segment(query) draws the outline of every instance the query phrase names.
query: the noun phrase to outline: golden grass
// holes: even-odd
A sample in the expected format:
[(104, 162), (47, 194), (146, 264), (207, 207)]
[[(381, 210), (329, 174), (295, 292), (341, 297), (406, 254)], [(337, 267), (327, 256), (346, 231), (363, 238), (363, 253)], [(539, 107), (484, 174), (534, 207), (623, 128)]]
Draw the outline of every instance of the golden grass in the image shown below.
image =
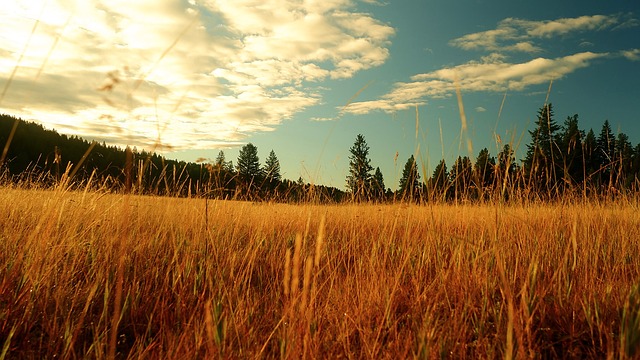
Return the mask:
[(294, 205), (131, 196), (109, 194), (0, 188), (0, 335), (1, 357), (38, 358), (203, 358), (278, 358), (422, 358), (631, 357), (636, 353), (640, 331), (638, 280), (640, 276), (640, 211), (632, 205), (543, 205), (515, 206), (493, 205)]

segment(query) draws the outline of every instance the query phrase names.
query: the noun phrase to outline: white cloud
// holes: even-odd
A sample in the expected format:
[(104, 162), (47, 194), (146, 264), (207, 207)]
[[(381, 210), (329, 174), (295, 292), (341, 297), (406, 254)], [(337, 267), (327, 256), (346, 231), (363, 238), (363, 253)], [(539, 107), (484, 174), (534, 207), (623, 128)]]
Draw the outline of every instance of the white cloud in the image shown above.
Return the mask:
[(621, 52), (622, 56), (623, 56), (629, 60), (634, 61), (640, 61), (640, 48), (638, 48), (636, 49), (626, 50)]
[(389, 4), (385, 2), (380, 0), (360, 0), (363, 2), (375, 5), (383, 6)]
[[(499, 22), (496, 28), (480, 32), (468, 34), (450, 41), (450, 45), (465, 50), (482, 50), (490, 52), (479, 60), (412, 76), (408, 82), (399, 82), (386, 94), (377, 99), (352, 103), (344, 111), (355, 114), (366, 114), (373, 111), (393, 112), (427, 103), (429, 99), (449, 97), (454, 93), (457, 87), (466, 92), (489, 92), (520, 91), (532, 86), (563, 78), (581, 68), (589, 66), (593, 60), (609, 56), (609, 53), (580, 52), (572, 55), (554, 58), (538, 57), (516, 63), (507, 61), (506, 53), (515, 52), (529, 54), (539, 53), (543, 51), (537, 40), (560, 36), (566, 36), (572, 33), (591, 31), (612, 30), (624, 24), (634, 24), (631, 15), (594, 15), (543, 21), (534, 21), (512, 18), (507, 18)], [(637, 49), (620, 53), (631, 60), (637, 60), (640, 56)], [(479, 112), (486, 111), (481, 106), (475, 109)], [(581, 47), (593, 44), (582, 41)]]
[(499, 22), (497, 28), (489, 30), (465, 35), (449, 42), (453, 46), (468, 50), (485, 50), (489, 51), (533, 53), (539, 52), (543, 49), (534, 43), (533, 40), (567, 35), (574, 32), (597, 31), (612, 28), (621, 22), (620, 16), (614, 15), (594, 15), (574, 18), (565, 18), (554, 20), (534, 21), (512, 18), (508, 18)]
[(352, 103), (345, 109), (352, 114), (364, 114), (374, 111), (392, 112), (426, 103), (428, 98), (440, 98), (449, 96), (454, 93), (457, 85), (462, 90), (468, 92), (503, 92), (507, 90), (520, 91), (530, 86), (544, 83), (562, 78), (579, 69), (589, 66), (591, 61), (608, 56), (608, 53), (601, 53), (584, 52), (568, 56), (552, 59), (538, 58), (522, 63), (510, 63), (502, 61), (499, 57), (487, 58), (480, 62), (475, 61), (449, 68), (445, 68), (432, 72), (411, 76), (411, 82), (401, 83), (396, 83), (392, 91), (377, 100)]
[(313, 121), (320, 122), (329, 121), (333, 121), (337, 119), (333, 117), (314, 117), (310, 119)]
[[(357, 72), (383, 64), (389, 56), (388, 47), (395, 30), (366, 13), (358, 12), (351, 0), (260, 1), (256, 0), (204, 0), (200, 1), (108, 0), (77, 1), (67, 0), (17, 0), (0, 2), (0, 35), (0, 71), (5, 79), (15, 68), (23, 49), (28, 45), (14, 79), (0, 107), (14, 114), (63, 128), (67, 132), (141, 147), (152, 146), (159, 141), (176, 149), (210, 147), (239, 142), (254, 132), (271, 131), (283, 121), (320, 102), (320, 81), (330, 78), (349, 78)], [(39, 20), (36, 30), (31, 34), (35, 21)]]
[(595, 15), (591, 16), (583, 16), (575, 18), (564, 18), (556, 20), (538, 22), (536, 21), (521, 21), (522, 26), (527, 29), (527, 34), (536, 37), (543, 37), (547, 38), (559, 35), (565, 35), (571, 32), (594, 30), (602, 30), (616, 25), (619, 21), (618, 16)]
[(344, 111), (352, 114), (360, 115), (364, 115), (369, 113), (373, 111), (383, 111), (389, 113), (391, 113), (412, 108), (416, 106), (420, 106), (426, 103), (421, 101), (410, 103), (412, 102), (406, 102), (398, 103), (388, 99), (380, 99), (378, 100), (355, 102), (351, 103), (343, 109)]
[[(504, 22), (507, 20), (503, 20), (499, 25), (497, 29), (494, 29), (476, 33), (468, 34), (456, 39), (450, 41), (450, 45), (466, 50), (474, 50), (483, 49), (491, 51), (513, 51), (526, 47), (523, 45), (518, 46), (512, 45), (506, 46), (500, 43), (506, 40), (514, 40), (523, 39), (524, 37), (518, 33), (518, 29), (511, 26), (507, 26)], [(540, 50), (531, 45), (533, 51), (537, 51)]]
[(479, 106), (475, 108), (475, 111), (481, 113), (481, 112), (485, 112), (487, 111), (486, 108), (482, 107), (483, 106)]

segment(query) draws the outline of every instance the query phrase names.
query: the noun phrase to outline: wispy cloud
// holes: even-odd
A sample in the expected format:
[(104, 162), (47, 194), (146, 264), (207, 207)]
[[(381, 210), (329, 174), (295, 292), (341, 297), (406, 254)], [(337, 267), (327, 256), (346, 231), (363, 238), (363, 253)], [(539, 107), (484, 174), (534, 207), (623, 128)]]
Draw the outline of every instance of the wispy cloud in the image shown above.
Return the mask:
[(332, 121), (336, 119), (337, 118), (331, 117), (312, 117), (310, 120), (318, 122)]
[[(326, 79), (349, 78), (358, 72), (383, 64), (389, 56), (388, 48), (395, 29), (367, 13), (359, 12), (351, 0), (307, 1), (208, 0), (128, 1), (120, 0), (81, 2), (62, 0), (17, 0), (0, 3), (0, 33), (12, 36), (0, 36), (0, 73), (8, 75), (12, 72), (36, 22), (38, 23), (7, 96), (0, 105), (5, 110), (27, 118), (34, 118), (72, 133), (87, 135), (117, 143), (148, 147), (160, 142), (175, 149), (216, 147), (222, 144), (236, 144), (255, 132), (269, 131), (301, 111), (320, 102), (321, 94), (320, 82)], [(37, 76), (42, 64), (46, 64), (41, 76)]]
[(626, 50), (621, 52), (622, 56), (632, 61), (640, 61), (640, 48), (638, 48), (636, 49)]
[(591, 61), (608, 56), (608, 53), (601, 53), (584, 52), (568, 56), (552, 59), (538, 58), (522, 63), (511, 63), (489, 58), (431, 72), (412, 76), (411, 82), (397, 83), (391, 91), (379, 100), (353, 103), (348, 106), (346, 110), (351, 113), (358, 114), (365, 114), (372, 111), (380, 111), (391, 112), (425, 104), (429, 98), (441, 98), (449, 96), (455, 91), (456, 85), (466, 92), (503, 92), (507, 90), (521, 91), (532, 85), (540, 84), (559, 79), (581, 68), (588, 67)]
[(513, 18), (508, 18), (499, 22), (496, 29), (489, 30), (465, 35), (450, 42), (452, 46), (467, 50), (484, 50), (489, 51), (535, 53), (543, 50), (535, 41), (539, 39), (550, 38), (556, 36), (563, 36), (573, 33), (588, 31), (598, 31), (612, 28), (622, 23), (621, 15), (594, 15), (574, 18), (564, 18), (555, 20), (535, 21)]
[[(478, 60), (473, 60), (466, 63), (412, 76), (409, 81), (396, 83), (390, 91), (378, 99), (352, 103), (344, 110), (354, 114), (366, 114), (373, 111), (393, 112), (425, 104), (431, 99), (448, 97), (455, 92), (456, 86), (467, 92), (488, 92), (521, 91), (533, 85), (541, 84), (560, 79), (582, 68), (588, 67), (594, 60), (611, 56), (623, 56), (634, 61), (640, 57), (637, 49), (613, 55), (605, 52), (578, 52), (570, 55), (552, 58), (536, 56), (544, 50), (542, 45), (548, 38), (590, 31), (614, 30), (623, 25), (632, 26), (633, 18), (628, 15), (594, 15), (552, 20), (538, 21), (510, 18), (500, 21), (495, 29), (465, 35), (450, 41), (449, 45), (465, 50), (479, 50), (489, 53)], [(535, 57), (519, 62), (508, 61), (508, 54), (518, 53)], [(580, 46), (590, 46), (594, 44), (581, 40)], [(482, 108), (476, 110), (481, 112)]]

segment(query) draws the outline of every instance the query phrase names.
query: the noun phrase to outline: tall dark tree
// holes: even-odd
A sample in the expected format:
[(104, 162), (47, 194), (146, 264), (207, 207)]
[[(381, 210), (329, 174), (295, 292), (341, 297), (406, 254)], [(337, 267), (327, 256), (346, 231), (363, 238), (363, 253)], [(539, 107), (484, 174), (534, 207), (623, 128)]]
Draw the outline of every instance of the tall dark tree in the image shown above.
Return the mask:
[(405, 164), (403, 171), (402, 176), (399, 183), (399, 187), (398, 191), (401, 198), (405, 200), (412, 200), (416, 199), (419, 195), (420, 183), (420, 176), (417, 168), (417, 164), (413, 155), (412, 154)]
[(262, 182), (263, 175), (259, 160), (257, 147), (251, 143), (249, 143), (244, 146), (240, 150), (236, 165), (237, 177), (244, 190), (247, 191), (247, 195), (252, 196), (254, 191)]
[(438, 164), (434, 170), (431, 180), (431, 189), (435, 197), (439, 197), (443, 200), (446, 196), (446, 193), (449, 187), (448, 178), (448, 173), (446, 163), (443, 158)]
[(560, 154), (556, 142), (557, 132), (559, 128), (555, 121), (552, 104), (547, 104), (540, 109), (537, 116), (536, 129), (529, 131), (531, 138), (531, 143), (527, 145), (527, 153), (524, 162), (524, 167), (529, 179), (529, 185), (536, 190), (546, 190), (548, 195), (555, 184), (557, 179), (556, 170), (556, 166), (561, 164)]
[(220, 150), (213, 164), (207, 167), (210, 173), (210, 187), (212, 187), (213, 194), (217, 197), (221, 198), (229, 194), (233, 189), (235, 187), (233, 183), (234, 171), (233, 165), (231, 161), (226, 161), (226, 157), (224, 151)]
[(594, 184), (597, 182), (599, 175), (598, 171), (600, 167), (599, 158), (597, 154), (597, 140), (593, 129), (590, 129), (585, 136), (583, 143), (583, 148), (582, 152), (583, 156), (583, 168), (584, 166), (583, 175), (584, 179), (587, 184)]
[(614, 174), (612, 171), (615, 161), (615, 150), (616, 146), (615, 141), (616, 140), (608, 120), (605, 120), (602, 127), (596, 142), (597, 145), (595, 154), (599, 172), (600, 184), (605, 184), (612, 185), (614, 178)]
[(488, 148), (483, 148), (479, 153), (476, 159), (474, 170), (474, 177), (476, 182), (476, 186), (480, 189), (485, 189), (493, 185), (495, 174), (494, 176), (495, 159), (490, 154)]
[(583, 148), (582, 143), (584, 136), (583, 132), (579, 129), (578, 116), (576, 113), (575, 115), (568, 117), (565, 121), (562, 128), (562, 132), (560, 136), (559, 147), (561, 152), (563, 164), (563, 168), (562, 170), (564, 183), (569, 186), (572, 186), (582, 182), (584, 174), (583, 159)]
[(380, 200), (384, 200), (385, 198), (385, 187), (384, 178), (382, 173), (379, 167), (376, 167), (373, 177), (372, 182), (372, 187), (373, 195), (376, 199)]
[(509, 144), (505, 144), (497, 156), (497, 161), (495, 169), (496, 185), (501, 194), (505, 196), (509, 190), (513, 190), (516, 184), (516, 180), (515, 178), (518, 168), (513, 150)]
[(281, 182), (282, 178), (280, 172), (280, 163), (274, 151), (275, 150), (271, 150), (268, 157), (267, 157), (263, 172), (265, 178), (265, 182), (271, 191)]
[(215, 160), (215, 161), (214, 165), (218, 167), (220, 169), (229, 172), (233, 172), (234, 169), (232, 161), (226, 161), (226, 157), (224, 151), (220, 150)]
[(505, 181), (508, 185), (512, 181), (518, 167), (513, 149), (512, 149), (510, 144), (504, 144), (504, 145), (498, 154), (498, 158), (496, 162), (496, 178), (499, 186), (505, 185)]
[(370, 186), (372, 177), (371, 173), (373, 169), (370, 163), (369, 154), (370, 149), (363, 135), (359, 134), (356, 138), (354, 145), (350, 148), (349, 163), (349, 173), (346, 179), (346, 184), (347, 188), (351, 193), (354, 200), (359, 201), (368, 199), (370, 192)]
[(454, 163), (449, 175), (451, 179), (452, 187), (454, 194), (454, 198), (457, 200), (461, 200), (467, 198), (469, 194), (469, 190), (472, 182), (472, 164), (470, 160), (467, 156), (461, 157), (459, 156)]
[(613, 170), (615, 173), (615, 182), (622, 188), (628, 188), (631, 184), (633, 177), (631, 173), (633, 165), (632, 160), (634, 151), (633, 146), (629, 140), (629, 136), (622, 132), (620, 132), (617, 137), (615, 143), (616, 147), (614, 156), (616, 165)]
[(634, 190), (636, 191), (640, 191), (640, 187), (639, 189), (640, 183), (640, 143), (638, 143), (635, 148), (633, 153), (632, 160), (632, 168), (631, 172), (632, 176), (632, 182), (634, 186)]

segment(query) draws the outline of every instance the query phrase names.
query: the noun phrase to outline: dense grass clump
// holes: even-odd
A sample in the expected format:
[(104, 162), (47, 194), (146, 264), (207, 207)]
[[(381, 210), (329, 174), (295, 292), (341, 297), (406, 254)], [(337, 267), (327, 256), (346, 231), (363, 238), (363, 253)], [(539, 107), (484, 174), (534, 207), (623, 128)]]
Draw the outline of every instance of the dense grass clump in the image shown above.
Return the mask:
[(1, 188), (0, 195), (0, 320), (1, 358), (179, 358), (211, 357), (232, 358), (275, 357), (288, 358), (486, 358), (637, 357), (640, 346), (640, 258), (640, 213), (634, 204), (422, 205), (294, 205), (134, 196), (86, 192), (48, 191)]

